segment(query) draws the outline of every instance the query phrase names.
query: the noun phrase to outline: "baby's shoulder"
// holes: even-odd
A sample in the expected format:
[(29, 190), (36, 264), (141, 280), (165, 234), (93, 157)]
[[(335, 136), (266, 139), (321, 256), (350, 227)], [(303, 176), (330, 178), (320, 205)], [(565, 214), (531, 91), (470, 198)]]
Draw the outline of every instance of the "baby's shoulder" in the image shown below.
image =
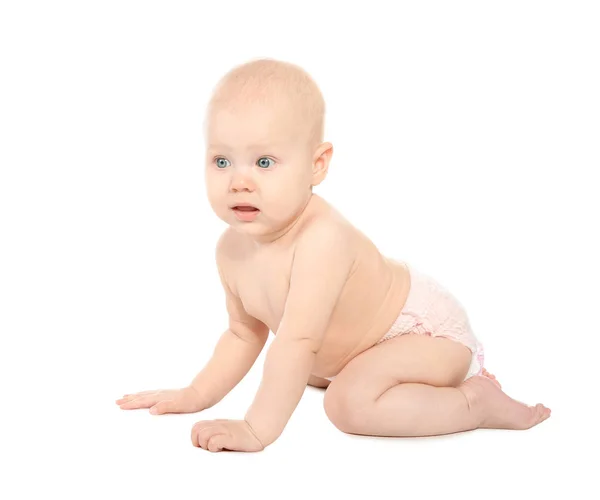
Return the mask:
[(316, 208), (304, 235), (309, 238), (314, 237), (319, 237), (328, 234), (347, 241), (359, 239), (362, 235), (339, 210), (318, 196), (318, 200), (315, 204)]
[(296, 253), (303, 249), (311, 253), (317, 253), (324, 258), (328, 256), (333, 258), (337, 258), (341, 252), (348, 254), (354, 254), (359, 245), (360, 233), (342, 216), (337, 211), (333, 210), (312, 219), (304, 228), (298, 238), (296, 246)]

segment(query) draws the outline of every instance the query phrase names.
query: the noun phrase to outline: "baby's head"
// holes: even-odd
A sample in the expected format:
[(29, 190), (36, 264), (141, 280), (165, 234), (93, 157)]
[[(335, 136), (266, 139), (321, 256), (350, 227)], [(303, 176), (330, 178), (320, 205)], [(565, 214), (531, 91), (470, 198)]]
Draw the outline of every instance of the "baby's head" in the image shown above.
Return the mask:
[[(259, 59), (236, 67), (225, 75), (217, 85), (208, 106), (205, 120), (206, 160), (206, 184), (209, 201), (217, 216), (236, 229), (264, 241), (274, 239), (294, 222), (310, 200), (313, 188), (325, 178), (332, 153), (332, 144), (323, 142), (325, 105), (319, 88), (308, 74), (296, 65), (271, 59)], [(259, 209), (256, 216), (245, 215), (231, 209), (239, 203), (247, 203)]]

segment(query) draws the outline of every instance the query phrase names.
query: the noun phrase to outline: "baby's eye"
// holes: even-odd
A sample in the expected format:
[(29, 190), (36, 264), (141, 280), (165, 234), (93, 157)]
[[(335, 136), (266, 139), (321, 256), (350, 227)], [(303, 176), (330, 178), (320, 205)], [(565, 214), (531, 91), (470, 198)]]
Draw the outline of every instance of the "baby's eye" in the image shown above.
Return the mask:
[(230, 163), (224, 158), (217, 158), (215, 161), (218, 168), (224, 168), (228, 165), (225, 163)]
[(269, 162), (274, 162), (273, 160), (267, 157), (263, 157), (259, 159), (257, 163), (261, 168), (267, 168), (270, 166)]

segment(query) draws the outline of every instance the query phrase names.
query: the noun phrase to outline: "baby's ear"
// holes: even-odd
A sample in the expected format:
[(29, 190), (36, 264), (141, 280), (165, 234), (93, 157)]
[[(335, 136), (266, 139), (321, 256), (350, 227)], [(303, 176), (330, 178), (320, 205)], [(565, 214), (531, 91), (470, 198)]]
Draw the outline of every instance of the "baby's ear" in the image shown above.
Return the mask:
[(315, 186), (321, 183), (327, 175), (329, 165), (333, 152), (333, 147), (331, 143), (325, 142), (318, 147), (313, 158), (312, 175), (313, 173), (312, 185)]

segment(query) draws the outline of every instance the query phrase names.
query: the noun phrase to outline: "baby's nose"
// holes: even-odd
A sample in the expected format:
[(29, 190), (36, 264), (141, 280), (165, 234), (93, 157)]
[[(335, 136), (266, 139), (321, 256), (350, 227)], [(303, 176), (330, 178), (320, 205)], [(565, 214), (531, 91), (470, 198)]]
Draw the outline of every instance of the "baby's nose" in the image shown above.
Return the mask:
[(231, 180), (230, 189), (232, 192), (247, 191), (255, 191), (255, 184), (251, 177), (247, 173), (243, 172), (235, 172)]

